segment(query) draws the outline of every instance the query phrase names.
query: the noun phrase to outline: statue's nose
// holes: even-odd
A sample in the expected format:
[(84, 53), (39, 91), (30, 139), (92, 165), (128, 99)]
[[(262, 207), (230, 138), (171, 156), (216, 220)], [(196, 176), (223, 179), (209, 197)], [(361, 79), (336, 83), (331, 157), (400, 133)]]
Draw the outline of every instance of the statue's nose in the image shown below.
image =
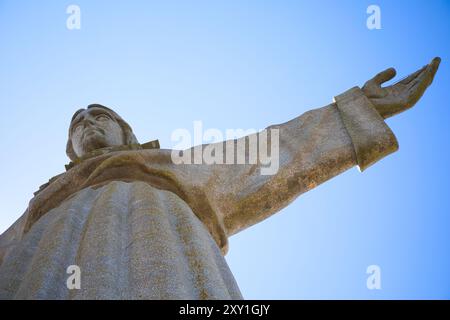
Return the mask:
[(84, 119), (83, 122), (84, 127), (93, 126), (95, 124), (93, 120), (91, 119)]

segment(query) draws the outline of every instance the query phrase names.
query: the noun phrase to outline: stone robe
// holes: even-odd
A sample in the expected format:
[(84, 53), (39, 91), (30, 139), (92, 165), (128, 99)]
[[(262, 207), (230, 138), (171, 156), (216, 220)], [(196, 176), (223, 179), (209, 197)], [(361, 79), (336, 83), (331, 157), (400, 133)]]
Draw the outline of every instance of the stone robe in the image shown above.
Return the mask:
[[(310, 111), (284, 124), (272, 126), (266, 129), (279, 129), (279, 171), (273, 175), (261, 175), (262, 164), (174, 164), (171, 158), (171, 150), (132, 148), (128, 150), (114, 150), (85, 159), (54, 179), (31, 200), (25, 213), (0, 238), (0, 298), (5, 299), (242, 299), (241, 294), (223, 256), (226, 252), (228, 237), (272, 215), (287, 205), (299, 195), (356, 165), (362, 170), (398, 148), (396, 138), (360, 88), (356, 87), (335, 98), (335, 102), (325, 107)], [(71, 265), (79, 266), (81, 273), (81, 288), (69, 290), (66, 283), (69, 276), (66, 269)]]

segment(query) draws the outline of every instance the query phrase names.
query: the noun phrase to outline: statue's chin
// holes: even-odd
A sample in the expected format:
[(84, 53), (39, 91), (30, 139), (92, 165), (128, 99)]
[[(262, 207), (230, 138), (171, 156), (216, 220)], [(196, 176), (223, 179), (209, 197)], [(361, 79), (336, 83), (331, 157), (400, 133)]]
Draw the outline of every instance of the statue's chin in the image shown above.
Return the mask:
[(98, 135), (90, 135), (84, 139), (83, 144), (83, 155), (98, 149), (104, 148), (109, 146), (103, 137)]

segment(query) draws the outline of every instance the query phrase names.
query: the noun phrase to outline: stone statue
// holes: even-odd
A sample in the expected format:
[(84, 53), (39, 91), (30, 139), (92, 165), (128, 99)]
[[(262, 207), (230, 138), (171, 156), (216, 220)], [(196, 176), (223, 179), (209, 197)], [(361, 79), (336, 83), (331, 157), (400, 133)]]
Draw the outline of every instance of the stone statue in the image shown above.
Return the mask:
[[(384, 120), (413, 106), (432, 82), (440, 62), (436, 57), (431, 63), (396, 84), (385, 87), (380, 86), (395, 76), (395, 69), (389, 69), (378, 74), (361, 88), (355, 87), (336, 97), (334, 102), (324, 107), (310, 111), (286, 123), (269, 127), (279, 129), (279, 170), (274, 175), (261, 175), (261, 164), (174, 164), (171, 158), (171, 150), (160, 149), (157, 141), (140, 145), (129, 125), (111, 109), (100, 105), (92, 105), (75, 113), (70, 124), (67, 153), (71, 161), (64, 173), (53, 178), (36, 193), (25, 212), (0, 238), (0, 299), (242, 299), (241, 293), (223, 257), (227, 250), (227, 238), (277, 212), (303, 193), (354, 166), (364, 169), (399, 148), (396, 139)], [(80, 273), (80, 289), (68, 288), (68, 266), (78, 266)], [(247, 136), (231, 142), (236, 144)]]

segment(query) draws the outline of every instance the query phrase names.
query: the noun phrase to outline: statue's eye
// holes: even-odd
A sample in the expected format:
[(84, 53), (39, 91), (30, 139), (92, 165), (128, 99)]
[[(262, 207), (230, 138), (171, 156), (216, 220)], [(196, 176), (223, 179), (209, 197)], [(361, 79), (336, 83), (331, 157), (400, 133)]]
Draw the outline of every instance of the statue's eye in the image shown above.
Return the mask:
[(80, 131), (81, 127), (82, 129), (82, 125), (81, 123), (76, 125), (72, 128), (72, 132), (74, 132), (74, 133), (78, 131)]
[(101, 114), (102, 115), (98, 115), (96, 118), (97, 121), (104, 121), (109, 120), (109, 117), (107, 115)]

